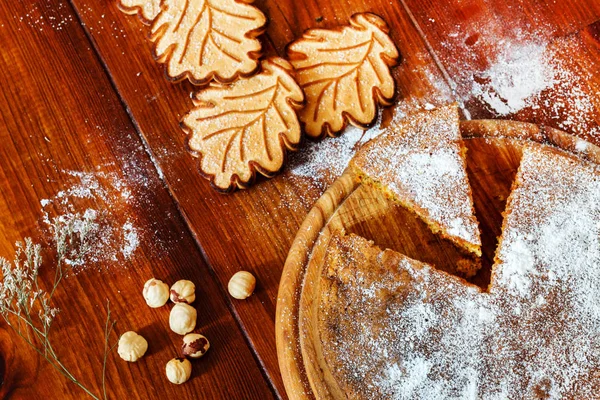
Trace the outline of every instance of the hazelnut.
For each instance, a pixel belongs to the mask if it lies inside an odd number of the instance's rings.
[[[246,271],[240,271],[233,275],[228,284],[228,290],[231,296],[237,299],[243,300],[249,297],[253,293],[256,284],[256,280],[254,276],[250,273]]]
[[[195,299],[195,287],[194,283],[188,280],[180,280],[171,286],[170,293],[170,298],[172,302],[177,303],[184,303],[191,304]]]
[[[192,358],[199,358],[203,356],[207,351],[211,347],[206,337],[200,334],[196,333],[191,333],[184,336],[183,340],[182,351],[183,355]]]
[[[166,363],[166,375],[169,381],[175,384],[183,384],[190,378],[192,370],[192,365],[190,361],[185,358],[175,358]]]
[[[180,335],[184,335],[192,331],[196,327],[197,312],[195,308],[187,304],[183,303],[176,303],[170,313],[169,323],[172,331]]]
[[[133,331],[129,331],[121,335],[118,344],[118,353],[121,358],[126,361],[131,362],[135,362],[144,355],[148,348],[148,344],[145,338]]]
[[[153,278],[144,283],[143,294],[144,298],[148,306],[153,308],[157,308],[165,305],[169,298],[169,289],[168,285],[161,281]]]

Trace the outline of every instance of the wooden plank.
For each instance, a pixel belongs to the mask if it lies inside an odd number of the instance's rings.
[[[225,287],[232,274],[240,269],[249,270],[258,278],[257,294],[244,301],[234,301],[233,305],[260,359],[282,397],[284,392],[276,357],[274,326],[276,298],[282,267],[292,241],[303,218],[326,185],[306,177],[296,177],[289,170],[269,181],[262,180],[251,189],[225,196],[214,192],[199,174],[196,162],[185,150],[185,137],[178,127],[179,119],[192,107],[188,95],[195,89],[188,83],[171,84],[164,79],[162,68],[150,59],[151,44],[145,40],[148,30],[135,18],[122,14],[113,3],[88,0],[74,0],[77,10],[114,80],[152,154],[161,169],[174,196],[203,249],[221,284]],[[282,54],[287,43],[311,27],[330,27],[346,23],[349,16],[355,12],[370,11],[380,15],[390,24],[393,38],[405,58],[395,74],[402,99],[400,110],[430,103],[437,104],[449,101],[450,92],[444,83],[440,83],[440,75],[403,8],[385,1],[324,2],[312,0],[304,2],[261,1],[256,4],[270,17],[265,42],[267,55]],[[295,163],[302,162],[300,155],[291,157]]]
[[[600,53],[590,33],[596,21],[600,20],[600,2],[589,0],[581,0],[566,2],[527,2],[516,0],[498,2],[481,0],[438,2],[430,1],[400,0],[409,9],[432,49],[455,85],[456,94],[464,103],[473,118],[506,118],[549,125],[586,138],[595,143],[600,143],[600,104],[598,98],[600,91]]]
[[[14,251],[14,241],[28,235],[47,242],[50,233],[44,219],[95,210],[99,227],[86,260],[98,259],[66,277],[56,294],[55,305],[60,308],[51,339],[64,364],[85,384],[99,394],[107,298],[111,303],[117,334],[134,329],[147,338],[150,348],[145,358],[135,364],[125,363],[114,351],[108,358],[108,398],[231,398],[237,396],[259,399],[272,398],[273,394],[223,298],[224,294],[204,262],[202,256],[157,172],[75,15],[67,1],[54,1],[4,2],[0,7],[0,74],[3,82],[0,97],[0,252],[9,258]],[[211,348],[204,358],[195,362],[192,381],[178,386],[169,383],[164,374],[165,362],[178,355],[182,339],[168,328],[169,306],[158,309],[148,308],[141,295],[143,283],[153,275],[169,283],[185,278],[197,283],[198,328],[211,340]],[[0,398],[44,398],[83,399],[83,392],[56,372],[2,323],[0,327]],[[47,286],[52,280],[54,270],[46,266],[42,270],[42,282]],[[52,251],[44,252],[47,262],[53,257]]]

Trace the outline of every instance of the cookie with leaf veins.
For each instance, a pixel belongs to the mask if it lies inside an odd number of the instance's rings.
[[[181,121],[182,129],[189,134],[188,145],[191,151],[200,158],[200,168],[202,173],[213,185],[217,190],[224,191],[248,187],[258,173],[270,177],[281,169],[285,160],[286,150],[295,150],[301,141],[301,129],[296,112],[302,108],[304,97],[302,90],[294,79],[293,67],[283,58],[271,57],[261,62],[261,72],[248,79],[239,80],[230,85],[212,84],[207,88],[196,93],[193,101],[195,106]]]
[[[265,31],[266,16],[257,8],[251,5],[252,0],[199,0],[195,1],[163,0],[160,12],[154,20],[151,27],[151,39],[154,43],[154,57],[160,63],[165,64],[167,77],[175,81],[187,78],[194,84],[203,85],[214,79],[221,83],[230,83],[241,77],[247,77],[255,73],[258,68],[261,51],[261,44],[257,37]]]
[[[188,78],[193,84],[204,85],[213,80],[222,83],[230,83],[242,77],[249,77],[257,71],[261,54],[261,44],[257,37],[265,31],[266,17],[259,9],[251,5],[252,0],[119,0],[119,8],[127,14],[138,14],[144,23],[151,24],[151,39],[154,43],[154,58],[160,63],[165,64],[167,77],[175,82]]]
[[[350,17],[350,25],[333,30],[313,29],[306,31],[303,36],[290,44],[287,50],[289,60],[296,70],[297,79],[306,96],[306,106],[299,115],[308,137],[319,138],[327,135],[334,136],[345,128],[348,122],[359,127],[365,127],[373,123],[377,115],[377,105],[390,105],[395,93],[395,83],[389,69],[398,63],[399,53],[389,36],[389,28],[384,20],[372,13],[358,13]]]

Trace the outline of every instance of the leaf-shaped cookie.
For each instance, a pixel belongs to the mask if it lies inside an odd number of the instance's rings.
[[[193,84],[204,84],[214,79],[222,83],[232,82],[241,76],[248,76],[256,71],[262,44],[255,38],[265,30],[266,18],[260,10],[249,4],[253,0],[163,0],[162,9],[152,25],[151,39],[155,42],[154,55],[159,62],[166,64],[167,76],[174,80],[188,78]]]
[[[388,25],[379,17],[370,13],[353,14],[349,25],[336,30],[313,29],[308,31],[299,39],[288,46],[288,57],[296,70],[297,80],[305,93],[307,104],[299,115],[308,136],[317,138],[328,134],[332,136],[339,132],[350,122],[360,127],[365,127],[375,120],[378,102],[388,106],[394,96],[395,84],[389,68],[397,64],[399,53],[388,35]]]
[[[144,23],[149,24],[156,18],[161,9],[161,0],[119,0],[118,4],[120,9],[124,12],[128,14],[139,14],[140,18]]]
[[[262,72],[248,79],[239,80],[228,86],[214,84],[196,94],[194,101],[195,107],[182,119],[182,127],[190,136],[188,144],[191,150],[201,156],[200,166],[204,175],[209,178],[217,189],[224,191],[247,187],[257,171],[268,177],[281,169],[285,158],[285,149],[295,150],[301,139],[301,130],[296,111],[301,108],[304,97],[301,89],[293,78],[293,66],[281,58],[270,58],[261,62]]]

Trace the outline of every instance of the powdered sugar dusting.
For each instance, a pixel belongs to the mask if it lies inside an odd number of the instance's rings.
[[[600,133],[600,128],[591,126],[596,109],[592,103],[593,89],[587,86],[585,73],[583,74],[559,56],[555,47],[545,43],[525,42],[508,47],[498,60],[487,69],[479,74],[479,78],[474,82],[471,94],[486,103],[497,116],[505,116],[516,113],[526,108],[530,109],[535,117],[550,121],[557,127],[577,134],[596,135]]]
[[[124,258],[126,259],[130,258],[135,251],[139,245],[139,238],[137,230],[132,223],[128,221],[124,224],[122,228],[124,243],[121,248],[121,252]]]
[[[66,258],[65,262],[74,267],[76,272],[91,265],[104,268],[123,260],[128,260],[132,258],[140,244],[140,229],[135,226],[133,216],[129,216],[129,209],[133,204],[132,190],[129,184],[115,172],[105,172],[101,170],[90,172],[66,170],[62,173],[71,178],[71,184],[58,191],[53,197],[40,200],[43,221],[51,233],[55,231],[57,225],[72,225],[75,235],[88,238],[86,242],[79,245],[77,255]],[[123,224],[114,215],[123,213],[127,219]]]
[[[331,183],[344,172],[355,153],[363,144],[382,133],[381,122],[381,112],[374,127],[364,130],[351,125],[347,127],[340,137],[336,138],[329,137],[317,142],[307,142],[301,151],[290,156],[290,161],[288,165],[288,170],[292,176],[310,178],[323,192],[329,183]],[[394,118],[400,119],[404,115],[398,112]]]
[[[473,82],[472,95],[486,102],[496,114],[503,116],[516,112],[532,104],[532,97],[555,84],[555,73],[550,64],[546,61],[545,55],[546,45],[530,42],[505,47],[495,63],[486,70],[480,73],[478,79]]]
[[[456,26],[457,31],[449,33],[447,42],[441,43],[448,55],[452,55],[452,59],[442,59],[443,63],[452,68],[457,99],[468,105],[464,112],[481,118],[480,111],[472,108],[473,100],[483,103],[488,111],[483,114],[483,118],[496,117],[514,116],[525,111],[526,120],[542,122],[578,135],[595,136],[600,135],[600,128],[594,121],[599,110],[595,101],[600,92],[594,78],[597,69],[593,61],[587,60],[585,46],[577,34],[551,41],[542,33],[534,31],[506,31],[498,29],[498,25],[492,21],[486,20],[472,26],[478,32],[463,32],[464,27]],[[474,44],[466,45],[470,37],[482,38]],[[456,59],[456,54],[463,54],[462,58]]]
[[[417,398],[494,399],[519,398],[596,398],[600,384],[600,244],[600,171],[596,167],[549,149],[526,147],[518,177],[519,185],[511,195],[490,291],[486,293],[454,277],[390,251],[372,254],[365,250],[366,240],[356,236],[344,237],[345,248],[341,250],[336,241],[332,241],[334,248],[346,255],[328,282],[321,298],[319,318],[324,319],[323,348],[328,364],[337,366],[332,372],[345,391],[361,398],[413,399]]]
[[[507,232],[504,235],[510,239],[511,247],[511,251],[504,255],[505,263],[502,269],[498,271],[497,278],[503,281],[507,287],[523,296],[527,295],[531,289],[532,279],[535,279],[535,258],[526,242],[519,234]]]

